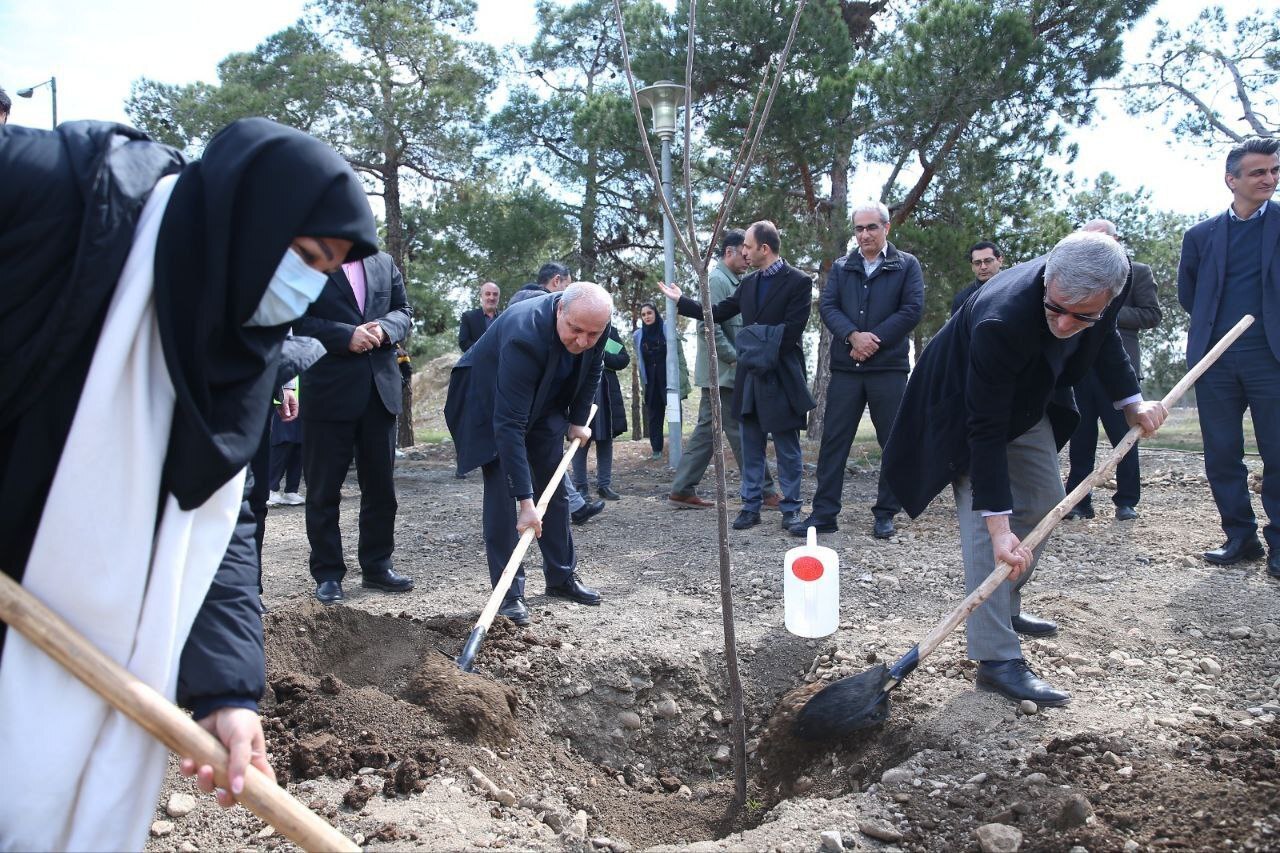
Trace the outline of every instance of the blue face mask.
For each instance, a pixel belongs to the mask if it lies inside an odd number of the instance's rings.
[[[285,253],[255,311],[244,325],[248,327],[270,327],[284,325],[302,316],[323,289],[328,276],[310,266],[290,247]]]

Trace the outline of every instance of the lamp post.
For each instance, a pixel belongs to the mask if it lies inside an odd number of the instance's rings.
[[[29,99],[33,97],[34,90],[42,86],[50,86],[52,109],[52,127],[56,129],[57,125],[57,98],[56,77],[51,77],[47,80],[33,86],[20,89],[15,93],[20,97]]]
[[[675,133],[677,108],[687,105],[687,90],[685,86],[669,81],[660,81],[637,91],[637,96],[642,106],[648,107],[652,113],[653,132],[659,136],[661,143],[662,192],[670,207],[672,203],[672,179],[671,144]],[[666,355],[668,441],[670,448],[669,465],[674,469],[679,465],[682,449],[682,425],[681,421],[678,340],[676,330],[677,314],[676,301],[668,298],[665,321]],[[675,282],[675,223],[664,212],[663,227],[665,258],[664,275],[666,282]],[[704,306],[709,313],[711,306]]]

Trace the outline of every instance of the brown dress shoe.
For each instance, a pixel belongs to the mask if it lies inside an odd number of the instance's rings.
[[[781,501],[781,495],[776,493],[769,495],[764,495],[762,502],[762,507],[770,509],[779,509]]]
[[[684,509],[703,509],[715,506],[713,502],[707,501],[699,497],[695,494],[685,495],[674,493],[670,493],[668,497],[668,503],[677,508]]]

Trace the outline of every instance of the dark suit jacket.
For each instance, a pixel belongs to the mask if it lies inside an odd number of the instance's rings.
[[[1219,214],[1190,228],[1184,235],[1178,273],[1178,296],[1180,304],[1191,314],[1187,346],[1187,362],[1190,367],[1200,360],[1214,342],[1210,340],[1222,291],[1226,259],[1228,211]],[[1280,204],[1270,200],[1263,216],[1262,260],[1263,280],[1263,317],[1257,319],[1263,326],[1271,352],[1280,361],[1280,251],[1276,250],[1280,242]]]
[[[305,372],[306,397],[301,409],[301,417],[308,420],[331,421],[356,419],[367,409],[374,386],[381,402],[390,414],[399,414],[402,406],[401,383],[394,343],[407,337],[411,320],[403,278],[388,254],[380,252],[363,261],[367,287],[364,312],[360,311],[350,284],[344,275],[336,273],[330,275],[319,297],[293,325],[294,334],[317,338],[324,346],[327,353]],[[366,353],[350,352],[349,343],[356,327],[376,319],[387,332],[389,342]]]
[[[830,369],[850,372],[909,371],[908,336],[922,316],[924,301],[924,285],[920,264],[913,255],[900,251],[891,243],[887,243],[883,260],[868,279],[865,274],[861,252],[855,251],[833,263],[820,299],[820,315],[833,336],[830,352]],[[871,332],[880,337],[880,347],[872,357],[861,363],[855,362],[850,355],[846,340],[854,331]],[[863,298],[863,282],[868,282],[865,304]]]
[[[1096,362],[1098,375],[1114,401],[1140,393],[1115,325],[1125,294],[1113,300],[1098,323],[1064,342],[1052,336],[1043,309],[1045,256],[1003,271],[986,283],[936,335],[922,353],[911,376],[883,455],[882,472],[892,490],[912,517],[918,516],[946,485],[967,472],[972,479],[975,510],[1003,511],[1012,508],[1006,449],[1008,442],[1026,432],[1048,413],[1059,449],[1070,437],[1079,419],[1071,389]]]
[[[500,457],[513,498],[534,493],[524,437],[552,397],[562,390],[554,381],[558,356],[563,349],[556,332],[556,312],[562,297],[558,293],[546,298],[525,300],[507,308],[472,348],[459,359],[452,371],[444,413],[457,451],[458,470],[465,473]],[[573,368],[565,382],[573,387],[570,405],[561,413],[570,424],[585,425],[601,377],[606,334],[591,349],[573,358]]]
[[[789,265],[785,266],[772,280],[767,294],[762,303],[759,297],[759,270],[744,277],[736,290],[728,297],[711,308],[713,322],[720,323],[741,313],[744,327],[755,324],[784,326],[779,352],[779,362],[790,361],[799,367],[799,377],[805,376],[802,336],[810,315],[812,302],[812,278]],[[703,306],[683,295],[677,304],[678,314],[701,320],[704,316]],[[739,376],[735,384],[733,402],[734,415],[741,416],[743,409],[743,377]],[[787,370],[786,374],[794,378],[795,370]],[[785,383],[795,379],[783,379]]]
[[[981,287],[982,283],[976,279],[956,294],[953,298],[949,314],[953,315],[958,312],[968,298]]]
[[[1142,377],[1139,336],[1139,330],[1156,328],[1163,317],[1150,265],[1132,262],[1128,289],[1118,315],[1118,328],[1132,367],[1140,381]]]
[[[458,343],[462,352],[467,352],[479,339],[486,329],[485,316],[482,308],[477,308],[466,311],[461,315],[458,336]]]

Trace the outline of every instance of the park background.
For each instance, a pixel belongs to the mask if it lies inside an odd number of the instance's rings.
[[[73,1],[0,8],[8,45],[0,58],[0,83],[11,93],[34,84],[33,98],[15,100],[12,123],[49,126],[50,76],[58,80],[58,119],[124,120],[196,157],[213,132],[238,116],[265,115],[327,139],[362,175],[381,220],[385,245],[405,272],[416,315],[410,349],[419,365],[453,350],[458,313],[473,305],[478,283],[496,280],[505,300],[551,258],[566,261],[580,279],[598,281],[614,292],[620,326],[631,327],[662,274],[662,220],[629,101],[613,0],[506,2],[499,0],[318,0],[232,0],[217,6]],[[916,352],[945,321],[952,295],[971,280],[966,247],[982,238],[1003,246],[1007,265],[1034,257],[1090,217],[1112,219],[1134,258],[1152,265],[1165,315],[1161,328],[1143,333],[1147,393],[1163,393],[1181,374],[1186,315],[1176,303],[1176,268],[1182,231],[1228,203],[1221,166],[1227,147],[1244,136],[1280,133],[1280,51],[1274,14],[1243,4],[1228,9],[1177,0],[876,0],[811,0],[805,10],[761,146],[733,214],[733,225],[771,218],[783,233],[783,257],[821,281],[849,243],[849,206],[869,197],[890,205],[894,244],[919,256],[926,276],[926,311],[913,339]],[[700,3],[693,80],[693,146],[686,152],[677,133],[674,161],[691,167],[694,204],[705,240],[760,85],[785,40],[794,2]],[[687,2],[622,2],[638,84],[685,78]],[[824,399],[827,338],[814,310],[807,347],[816,397]],[[640,426],[638,378],[632,377],[633,425]],[[683,282],[692,273],[678,257]]]

